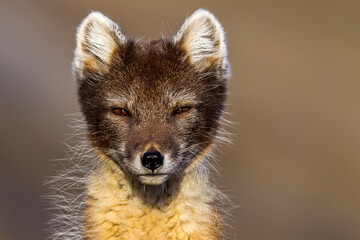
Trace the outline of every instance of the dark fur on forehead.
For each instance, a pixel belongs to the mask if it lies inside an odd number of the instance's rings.
[[[139,74],[144,73],[148,73],[153,70],[163,70],[170,65],[176,65],[182,64],[182,60],[184,53],[179,49],[170,41],[165,39],[164,39],[147,42],[136,42],[132,41],[128,43],[127,47],[124,49],[120,49],[114,54],[112,67],[110,71],[114,73],[118,72],[118,70],[135,71]],[[135,68],[137,69],[130,69]]]
[[[98,72],[88,68],[84,72],[84,81],[81,81],[81,85],[86,85],[90,83],[91,86],[105,85],[114,89],[121,87],[120,85],[116,86],[108,86],[114,83],[121,83],[122,87],[128,86],[135,80],[141,81],[147,86],[152,83],[161,84],[165,81],[171,82],[175,88],[180,88],[188,86],[190,88],[197,86],[197,93],[199,89],[203,91],[202,93],[210,92],[215,93],[214,90],[220,90],[216,95],[225,95],[225,88],[221,90],[217,87],[226,87],[226,74],[222,69],[212,68],[202,71],[198,71],[190,62],[186,55],[185,51],[169,39],[162,39],[146,42],[140,42],[130,41],[125,45],[121,46],[113,53],[109,71],[105,73]]]
[[[180,47],[169,40],[164,39],[148,42],[137,42],[131,41],[125,46],[120,47],[113,55],[111,63],[110,70],[104,74],[90,70],[89,74],[85,74],[90,82],[101,84],[107,84],[100,80],[112,81],[117,80],[122,80],[122,84],[125,86],[129,84],[135,79],[143,81],[148,84],[152,82],[160,84],[164,81],[170,81],[177,88],[187,85],[190,87],[196,86],[206,92],[212,90],[219,85],[226,85],[226,77],[222,70],[215,68],[200,72],[191,64],[185,53]]]

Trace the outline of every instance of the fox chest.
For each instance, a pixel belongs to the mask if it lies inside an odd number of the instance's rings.
[[[216,239],[214,225],[209,211],[206,215],[207,211],[202,214],[197,210],[190,206],[180,204],[175,207],[163,210],[157,209],[127,203],[101,209],[88,207],[86,210],[85,229],[86,234],[89,240],[120,240],[124,239],[129,240],[165,240],[169,239],[180,240]]]

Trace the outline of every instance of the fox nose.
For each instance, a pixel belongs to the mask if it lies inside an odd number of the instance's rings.
[[[142,163],[143,166],[153,171],[163,165],[163,158],[162,154],[158,151],[153,151],[155,152],[145,152],[141,159]]]

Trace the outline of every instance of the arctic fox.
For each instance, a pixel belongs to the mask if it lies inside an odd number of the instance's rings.
[[[99,12],[92,12],[84,19],[78,29],[76,37],[77,42],[73,64],[73,70],[78,86],[78,93],[81,110],[85,119],[89,144],[96,157],[97,165],[86,175],[86,189],[80,211],[76,213],[80,218],[81,225],[76,237],[73,231],[71,239],[96,240],[186,240],[213,240],[224,239],[222,212],[215,203],[220,193],[209,181],[210,156],[218,140],[230,73],[224,31],[217,19],[210,12],[200,9],[191,15],[172,38],[144,42],[132,40],[124,34],[118,25]],[[54,239],[70,239],[69,235],[56,233]]]

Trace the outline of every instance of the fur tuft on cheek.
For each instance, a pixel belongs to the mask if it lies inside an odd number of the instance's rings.
[[[75,57],[73,63],[74,73],[81,79],[84,75],[84,71],[89,70],[100,72],[105,72],[109,69],[112,57],[114,52],[127,43],[127,38],[121,31],[119,26],[111,20],[99,12],[92,12],[84,19],[78,28],[76,39]]]
[[[225,70],[228,68],[227,54],[227,50],[223,28],[213,14],[208,11],[201,9],[199,9],[190,16],[184,23],[173,39],[174,43],[178,45],[186,52],[191,63],[194,64],[197,69],[201,71],[211,68],[219,68]]]

